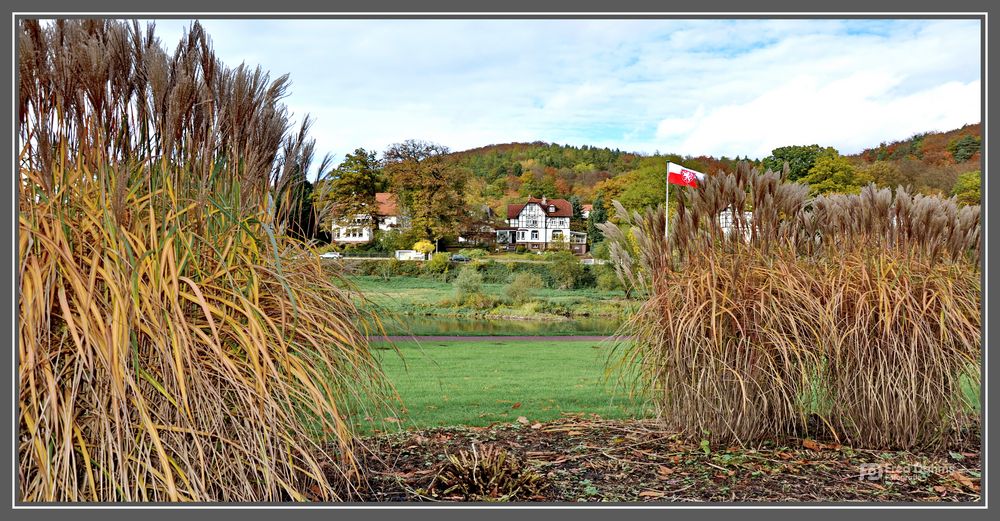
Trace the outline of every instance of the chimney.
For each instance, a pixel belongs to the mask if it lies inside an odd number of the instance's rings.
[[[541,202],[543,206],[547,204],[547,201],[546,196],[543,195],[541,201]]]

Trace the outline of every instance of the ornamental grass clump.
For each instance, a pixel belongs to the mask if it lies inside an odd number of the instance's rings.
[[[161,48],[151,26],[99,20],[57,21],[47,25],[28,19],[19,26],[19,162],[18,497],[24,501],[263,501],[343,498],[362,477],[353,455],[357,444],[349,419],[366,404],[377,403],[387,390],[358,322],[378,329],[377,321],[362,314],[306,245],[288,237],[289,220],[304,204],[294,194],[312,159],[312,142],[306,139],[307,123],[292,133],[284,104],[287,76],[272,81],[261,69],[223,67],[198,23],[192,26],[171,56]]]
[[[630,213],[616,205],[621,226],[603,225],[614,265],[623,283],[637,288],[649,297],[625,328],[633,337],[620,343],[615,356],[636,389],[648,394],[668,424],[693,437],[708,437],[719,443],[751,443],[800,436],[824,436],[860,446],[909,448],[946,445],[978,422],[966,389],[978,387],[980,347],[980,208],[957,206],[954,200],[867,187],[859,194],[807,197],[809,187],[785,181],[785,173],[758,172],[744,162],[734,173],[709,176],[699,188],[687,190],[671,223],[669,247],[664,235],[662,208]]]
[[[429,487],[429,492],[436,497],[469,501],[501,502],[512,501],[522,501],[540,498],[546,487],[543,476],[509,452],[492,445],[478,446],[474,444],[469,451],[461,450],[456,454],[449,454],[445,463],[435,476]]]

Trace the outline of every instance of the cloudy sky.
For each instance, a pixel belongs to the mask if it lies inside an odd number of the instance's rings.
[[[980,22],[963,20],[208,20],[201,20],[225,64],[259,64],[276,76],[289,72],[293,91],[286,101],[295,115],[312,114],[319,153],[333,152],[338,160],[358,146],[378,151],[404,139],[423,139],[459,150],[495,143],[538,140],[563,144],[606,146],[630,151],[762,157],[778,146],[816,143],[848,153],[925,131],[950,129],[980,121]],[[157,33],[171,50],[190,21],[157,20]]]

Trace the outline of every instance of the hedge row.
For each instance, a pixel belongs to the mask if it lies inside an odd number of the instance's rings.
[[[582,265],[575,259],[576,264],[571,266],[568,262],[561,264],[557,261],[541,263],[515,262],[499,262],[490,260],[485,262],[477,261],[467,264],[480,274],[484,283],[507,284],[519,273],[533,273],[539,276],[547,288],[564,288],[568,289],[597,288],[608,290],[618,289],[616,276],[607,277],[605,271],[611,271],[611,267]],[[355,275],[385,277],[420,277],[451,282],[465,264],[450,263],[444,270],[433,261],[402,261],[393,260],[350,260],[351,272]]]

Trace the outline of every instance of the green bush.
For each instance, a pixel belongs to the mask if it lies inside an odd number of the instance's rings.
[[[476,266],[482,275],[485,283],[506,284],[510,279],[512,273],[511,269],[507,263],[502,263],[491,260]]]
[[[461,269],[452,283],[453,285],[456,303],[463,304],[473,296],[482,294],[483,277],[473,267],[467,266]]]
[[[392,277],[416,277],[422,274],[422,262],[412,261],[401,261],[397,259],[386,260],[382,259],[377,260],[373,259],[359,260],[349,259],[347,267],[353,275],[368,276],[376,276],[385,279]]]
[[[373,243],[378,250],[389,252],[390,254],[397,250],[407,249],[413,242],[406,242],[406,239],[399,230],[376,230]]]
[[[977,170],[961,174],[958,178],[952,190],[952,194],[960,204],[967,205],[978,205],[981,201],[981,172]]]
[[[450,260],[450,255],[444,252],[440,252],[433,255],[430,260],[426,263],[424,268],[426,273],[433,274],[444,274],[448,272],[451,265]]]
[[[523,245],[517,245],[515,248],[515,252],[519,254],[525,253],[527,250],[525,246]]]
[[[458,253],[465,256],[475,260],[481,259],[487,256],[489,254],[486,250],[478,248],[469,248],[465,249],[461,249]]]
[[[554,288],[558,286],[557,282],[554,277],[549,264],[541,263],[509,263],[512,276],[522,272],[533,273],[542,278],[545,287]]]
[[[569,252],[561,251],[552,255],[552,260],[549,264],[549,268],[557,287],[561,289],[575,289],[584,276],[584,267],[576,256]]]
[[[489,310],[494,308],[498,304],[497,299],[489,295],[481,293],[473,293],[465,296],[462,305],[469,308],[480,310]]]
[[[535,295],[538,289],[542,288],[544,284],[542,277],[535,273],[527,272],[522,272],[513,277],[513,279],[505,289],[505,294],[510,301],[516,305],[521,305],[531,300]]]
[[[602,241],[597,243],[592,246],[591,254],[595,259],[610,260],[610,253],[609,248],[606,242]]]
[[[614,270],[614,269],[607,265],[600,265],[596,267],[596,282],[597,288],[606,291],[614,291],[623,289],[621,282]]]

